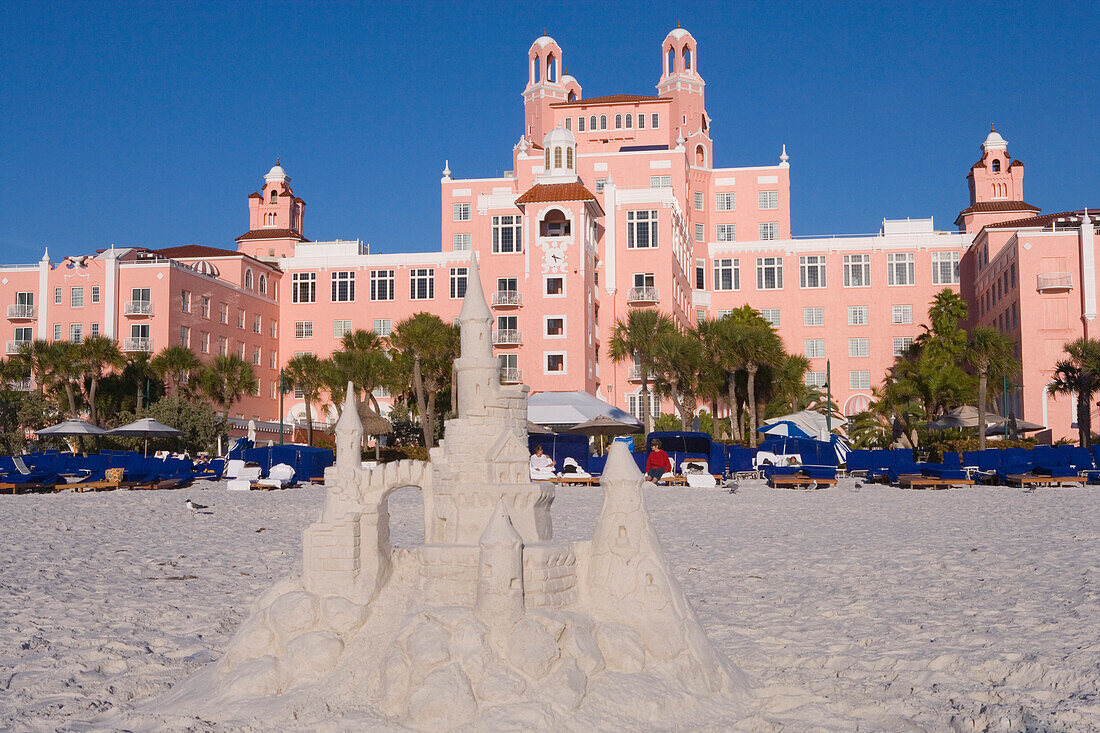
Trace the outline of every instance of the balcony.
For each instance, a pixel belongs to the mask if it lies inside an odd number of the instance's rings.
[[[6,355],[16,355],[20,354],[24,345],[29,345],[31,341],[17,340],[15,341],[7,341],[6,348]]]
[[[123,311],[125,316],[136,317],[147,317],[153,315],[153,305],[151,301],[137,300],[130,300],[125,303]]]
[[[10,320],[34,320],[37,316],[37,311],[35,305],[23,304],[15,304],[7,306],[7,318]]]
[[[628,368],[628,381],[633,382],[641,382],[642,376],[642,371],[640,367],[636,365],[633,365]],[[657,381],[657,376],[654,372],[650,371],[647,378],[647,382],[651,384]]]
[[[122,347],[122,352],[141,352],[152,353],[152,339],[148,337],[130,337],[123,340]]]
[[[659,293],[657,287],[648,286],[646,287],[634,287],[627,291],[627,301],[628,305],[636,305],[641,306],[654,305],[659,302]]]
[[[1045,292],[1068,291],[1073,289],[1073,277],[1071,273],[1065,272],[1054,272],[1050,273],[1037,274],[1037,291],[1041,293]]]
[[[522,344],[522,332],[517,329],[496,329],[493,334],[493,344],[499,346],[517,346]]]
[[[11,391],[24,392],[30,392],[33,388],[33,383],[32,379],[28,377],[21,380],[16,380],[9,383],[9,388]]]
[[[500,372],[500,382],[503,384],[518,384],[522,382],[522,370],[515,367],[501,367]]]
[[[498,290],[492,296],[492,307],[497,308],[517,308],[522,306],[522,294],[517,291],[505,290]]]

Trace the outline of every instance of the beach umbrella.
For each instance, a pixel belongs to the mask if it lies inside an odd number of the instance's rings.
[[[64,436],[95,435],[102,435],[109,432],[83,419],[70,419],[61,423],[35,431],[35,434],[41,436],[45,435]]]
[[[600,436],[601,454],[603,451],[603,438],[628,435],[640,432],[640,427],[633,423],[629,423],[604,415],[599,415],[565,430],[564,432],[582,434],[595,437]]]
[[[109,435],[125,437],[137,437],[144,438],[145,453],[147,457],[148,441],[149,437],[165,437],[182,435],[181,431],[150,418],[143,418],[127,425],[119,427],[107,432]]]
[[[765,421],[765,426],[786,421],[792,422],[801,429],[809,437],[821,440],[828,440],[829,426],[825,415],[811,410],[803,410],[798,412],[776,417]],[[835,415],[832,418],[832,429],[844,429],[847,420]]]
[[[794,422],[785,420],[768,424],[758,428],[757,431],[765,434],[771,436],[787,437],[809,439],[813,437],[802,428]]]
[[[1014,415],[1010,415],[1008,420],[998,419],[988,424],[986,431],[987,437],[998,436],[1012,435],[1014,422],[1016,434],[1040,431],[1046,429],[1044,426],[1024,420],[1019,420],[1015,419]]]
[[[527,423],[527,433],[530,435],[542,435],[553,434],[553,431],[549,429],[528,420]]]

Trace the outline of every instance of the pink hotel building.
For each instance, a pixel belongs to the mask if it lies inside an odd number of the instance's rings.
[[[657,96],[617,95],[585,99],[578,80],[562,72],[562,49],[545,35],[529,49],[523,131],[513,149],[512,169],[499,178],[456,178],[446,166],[441,181],[442,247],[434,253],[371,254],[359,240],[311,241],[304,237],[304,206],[278,162],[249,200],[250,226],[233,250],[191,245],[158,250],[110,249],[53,264],[47,253],[36,265],[0,267],[0,297],[7,302],[8,355],[33,338],[77,340],[96,333],[117,338],[124,351],[155,351],[170,343],[185,343],[202,356],[236,352],[256,367],[261,389],[233,408],[237,418],[278,419],[278,367],[300,352],[328,356],[348,330],[363,328],[385,335],[397,322],[419,310],[456,318],[465,289],[469,259],[475,252],[497,322],[493,338],[504,382],[529,384],[533,391],[584,390],[641,415],[639,369],[612,363],[607,353],[611,327],[635,308],[658,308],[685,327],[748,303],[775,326],[789,349],[803,352],[813,364],[806,381],[822,386],[830,359],[834,400],[847,415],[864,409],[895,356],[920,333],[930,299],[943,288],[958,289],[971,304],[972,322],[996,326],[1016,338],[1023,369],[1009,391],[1009,410],[1052,428],[1054,437],[1072,434],[1073,403],[1048,396],[1045,387],[1065,341],[1087,334],[1097,311],[1094,225],[1083,211],[1046,215],[1022,200],[1023,163],[1008,156],[1004,138],[991,131],[969,173],[970,199],[950,232],[934,230],[932,219],[884,220],[879,235],[795,238],[790,231],[789,163],[785,148],[774,166],[716,167],[695,39],[678,27],[663,40]],[[305,406],[292,398],[287,419],[302,420]]]

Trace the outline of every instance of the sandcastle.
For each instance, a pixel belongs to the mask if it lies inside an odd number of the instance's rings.
[[[458,417],[447,422],[443,442],[431,451],[430,462],[402,461],[364,470],[360,464],[361,426],[350,386],[336,430],[337,458],[325,474],[326,500],[319,520],[305,530],[302,575],[283,580],[260,597],[222,659],[203,672],[211,695],[199,706],[225,709],[270,696],[320,697],[330,710],[371,709],[399,724],[429,731],[459,727],[579,729],[617,724],[680,727],[687,721],[738,717],[750,692],[743,674],[713,647],[668,566],[644,505],[641,473],[623,445],[613,447],[600,483],[606,495],[591,541],[554,543],[551,519],[554,484],[530,481],[526,429],[526,387],[501,386],[491,348],[491,321],[474,258],[460,318],[461,356],[456,362]],[[425,511],[424,544],[409,550],[394,549],[389,542],[387,500],[394,490],[410,485],[422,489]]]

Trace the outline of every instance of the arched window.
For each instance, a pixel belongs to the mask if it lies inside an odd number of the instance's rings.
[[[994,159],[992,162],[992,172],[996,173],[1001,171],[1001,164],[1000,160]]]
[[[578,118],[578,131],[582,132],[585,131],[585,127],[586,119],[583,115]]]
[[[683,51],[684,65],[685,70],[691,70],[692,66],[692,54],[691,49],[685,46]]]
[[[554,150],[554,168],[562,168],[562,149],[560,146],[556,146]]]
[[[606,115],[600,115],[600,130],[607,130],[607,119]]]
[[[627,114],[625,117],[625,126],[628,130],[633,128],[633,118],[631,114]]]
[[[265,294],[267,293],[267,278],[266,274],[261,274],[259,277],[259,292]]]
[[[550,167],[551,157],[551,152],[550,148],[546,148],[544,152],[544,159],[545,157],[544,166],[545,170],[549,171]]]
[[[593,131],[597,129],[597,118],[595,115],[591,115],[589,121],[589,129]]]
[[[548,82],[556,82],[557,80],[556,68],[557,62],[552,52],[547,58],[547,63],[546,78]]]
[[[570,92],[568,96],[568,102],[572,102],[576,101],[576,96],[575,92],[571,91]]]
[[[704,146],[698,145],[696,148],[696,165],[700,167],[704,167],[706,163],[706,152]]]
[[[536,57],[532,62],[533,64],[533,82],[538,84],[541,80],[541,65],[542,61],[541,58]]]
[[[574,161],[573,157],[574,155],[572,146],[571,147],[566,148],[566,169],[572,170],[574,166]]]
[[[270,203],[273,204],[277,203],[277,200],[278,196],[276,191],[272,189],[270,197]]]
[[[674,72],[675,64],[675,54],[674,50],[670,47],[667,53],[666,60],[666,74],[671,74]]]
[[[621,129],[623,120],[621,114],[616,114],[614,120],[614,125],[615,129]]]
[[[252,289],[254,282],[253,277],[253,273],[251,269],[246,269],[244,281],[245,287],[247,289]]]

